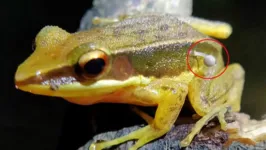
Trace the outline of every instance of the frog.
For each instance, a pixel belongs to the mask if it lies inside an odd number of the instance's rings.
[[[175,15],[167,14],[145,14],[127,18],[101,26],[96,26],[87,30],[70,33],[57,26],[47,25],[40,30],[35,39],[36,46],[32,54],[19,65],[15,74],[15,85],[17,89],[32,94],[62,98],[70,103],[81,105],[90,105],[102,103],[117,103],[135,106],[156,107],[156,111],[154,117],[135,107],[131,109],[146,121],[147,125],[128,134],[109,141],[94,142],[90,146],[89,150],[100,150],[112,147],[131,140],[137,141],[129,150],[137,150],[152,141],[158,139],[170,131],[178,117],[184,105],[187,100],[200,118],[195,124],[191,130],[182,140],[179,144],[180,147],[186,147],[190,145],[193,139],[210,120],[217,117],[222,130],[226,130],[227,124],[224,115],[228,112],[236,112],[240,111],[241,98],[244,86],[245,70],[239,63],[233,63],[226,67],[222,54],[223,50],[221,45],[210,42],[202,42],[188,54],[188,49],[197,41],[207,38],[227,38],[231,32],[231,26],[225,25],[215,28],[208,28],[204,22],[186,21]],[[222,72],[226,68],[225,72],[217,78],[208,79],[197,77],[194,72],[204,77],[212,77]],[[191,71],[188,67],[187,60],[191,67]]]

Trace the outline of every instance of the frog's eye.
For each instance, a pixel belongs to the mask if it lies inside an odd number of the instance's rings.
[[[108,62],[108,57],[106,53],[102,51],[98,50],[94,51],[88,52],[82,55],[79,59],[78,63],[79,67],[81,70],[81,74],[86,78],[95,78],[102,74],[105,70],[107,68]]]

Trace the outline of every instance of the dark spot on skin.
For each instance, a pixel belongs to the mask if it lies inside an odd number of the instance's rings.
[[[204,102],[204,105],[209,107],[209,105],[207,97],[203,96],[200,96],[200,98],[202,102],[203,104]]]
[[[101,31],[101,29],[96,28],[93,30],[97,33],[100,33]]]
[[[166,24],[164,24],[159,27],[159,28],[161,31],[165,31],[168,30],[169,26]]]
[[[185,32],[179,32],[178,35],[178,37],[186,37],[187,36]]]
[[[178,98],[179,101],[183,101],[183,98],[181,94],[180,94]]]
[[[114,36],[119,36],[119,34],[127,27],[125,26],[121,26],[113,28],[113,32]]]
[[[97,142],[95,143],[105,142],[105,140],[100,139],[95,141]]]
[[[161,89],[165,91],[169,89],[170,88],[166,86],[162,86]]]
[[[170,89],[172,93],[172,94],[176,94],[177,92],[175,88],[170,88]]]
[[[79,41],[83,40],[85,38],[81,36],[77,36],[76,39]],[[65,46],[65,43],[64,44]]]
[[[162,86],[161,89],[165,91],[171,91],[173,95],[174,94],[176,93],[176,89],[171,87],[166,86]]]
[[[158,40],[159,40],[159,41],[163,39],[163,36],[159,35],[155,35],[154,37]]]
[[[145,32],[146,33],[148,32],[145,30],[136,30],[138,31],[133,31],[133,33],[139,35],[139,36],[143,36]]]
[[[119,28],[115,28],[113,31],[114,36],[118,36],[121,30]]]
[[[145,30],[140,30],[137,32],[139,35],[143,35],[145,32]]]
[[[176,111],[177,107],[169,107],[168,111],[169,109],[169,112],[173,112]]]
[[[138,30],[136,31],[131,32],[135,35],[138,35],[139,37],[138,41],[142,41],[140,42],[145,43],[145,37],[144,39],[145,35],[144,37],[145,33],[147,33],[147,31],[145,30]]]
[[[227,108],[226,106],[227,112],[231,112],[232,111],[232,107],[230,106],[228,106]]]
[[[98,39],[103,41],[107,38],[104,36],[101,36],[97,37]]]

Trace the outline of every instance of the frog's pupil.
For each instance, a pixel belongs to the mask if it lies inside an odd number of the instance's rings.
[[[104,59],[100,58],[96,58],[98,59],[93,59],[87,62],[84,66],[84,68],[83,68],[86,73],[92,75],[96,75],[102,72],[103,68],[104,70],[105,63]]]

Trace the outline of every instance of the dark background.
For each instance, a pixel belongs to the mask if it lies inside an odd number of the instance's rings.
[[[47,0],[43,1],[29,0],[9,0],[0,5],[1,23],[1,50],[2,54],[1,63],[2,70],[1,71],[2,86],[0,104],[0,149],[7,150],[34,150],[73,150],[78,148],[91,138],[92,134],[110,129],[117,129],[121,126],[125,126],[134,124],[133,120],[137,118],[135,115],[129,114],[126,107],[122,105],[107,104],[103,105],[88,106],[88,107],[71,104],[59,98],[54,98],[34,95],[20,91],[15,89],[13,79],[16,68],[32,51],[32,42],[40,29],[46,25],[57,25],[65,29],[70,32],[74,32],[78,29],[81,17],[92,4],[90,1],[79,1]],[[266,112],[265,108],[266,76],[265,68],[266,58],[266,29],[265,8],[263,2],[243,0],[203,0],[199,1],[194,1],[193,15],[208,19],[225,21],[230,23],[233,27],[233,34],[228,40],[221,40],[228,48],[232,62],[238,62],[242,64],[246,71],[246,81],[243,96],[242,111],[251,114],[253,118],[259,118]],[[126,120],[122,125],[118,120],[122,118]],[[97,120],[97,128],[95,128],[93,120]]]

